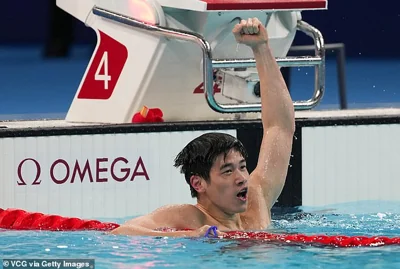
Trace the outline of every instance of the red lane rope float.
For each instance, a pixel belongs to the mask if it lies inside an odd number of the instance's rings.
[[[56,231],[82,231],[86,230],[101,231],[110,231],[121,226],[116,223],[101,222],[96,220],[84,220],[77,218],[71,218],[54,215],[48,215],[40,213],[32,213],[18,209],[8,209],[4,210],[0,208],[0,229],[17,230],[33,230]],[[349,247],[395,245],[400,245],[400,237],[395,237],[391,238],[383,236],[376,236],[372,237],[362,236],[341,236],[315,235],[293,234],[278,234],[262,232],[229,231],[222,237],[226,239],[243,240],[261,240],[275,242],[281,242],[291,244],[303,244],[342,247]]]
[[[109,231],[119,227],[119,224],[113,223],[105,223],[95,220],[84,220],[77,218],[69,218],[56,215],[48,215],[40,213],[32,213],[17,209],[5,209],[7,210],[0,209],[0,229],[19,230],[35,230],[58,231],[79,231],[86,230]]]
[[[390,237],[380,236],[371,237],[363,236],[346,236],[340,235],[336,236],[320,235],[287,234],[274,234],[263,232],[247,232],[235,231],[233,232],[228,232],[227,236],[224,236],[224,238],[235,239],[253,239],[264,240],[274,242],[282,242],[290,244],[300,244],[321,245],[325,246],[346,247],[358,247],[362,246],[367,247],[367,246],[374,247],[372,246],[395,245],[400,245],[400,237],[388,238]]]

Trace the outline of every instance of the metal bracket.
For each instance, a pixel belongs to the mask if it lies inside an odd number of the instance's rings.
[[[261,112],[261,103],[247,104],[221,104],[216,101],[213,92],[213,70],[220,68],[243,68],[256,67],[255,59],[242,59],[218,60],[212,58],[212,48],[208,41],[202,36],[196,33],[149,24],[112,11],[101,8],[95,6],[92,11],[95,15],[139,29],[148,33],[164,37],[188,41],[195,43],[202,49],[203,55],[203,81],[205,89],[205,97],[210,108],[219,113],[238,113]],[[295,110],[309,110],[315,107],[321,100],[324,94],[325,88],[325,51],[323,38],[319,30],[303,21],[299,20],[296,28],[309,36],[314,40],[315,50],[315,56],[304,56],[276,58],[278,65],[284,67],[315,66],[315,84],[314,93],[311,99],[303,101],[299,101],[293,102]]]

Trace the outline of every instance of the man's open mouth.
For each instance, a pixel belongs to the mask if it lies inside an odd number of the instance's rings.
[[[247,201],[247,196],[248,188],[245,188],[241,190],[237,195],[238,198],[242,201]]]

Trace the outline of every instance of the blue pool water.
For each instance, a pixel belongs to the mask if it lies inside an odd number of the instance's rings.
[[[107,269],[114,268],[232,268],[250,268],[254,269],[263,268],[325,268],[329,269],[346,268],[400,268],[400,246],[340,248],[276,244],[258,241],[236,241],[209,239],[130,237],[106,235],[101,232],[38,232],[0,231],[0,258],[32,259],[89,258],[95,259],[95,268]],[[400,203],[378,202],[363,202],[319,208],[294,208],[285,213],[279,210],[275,210],[273,225],[277,232],[338,235],[365,235],[369,236],[382,235],[391,237],[400,236]],[[112,220],[121,223],[126,219]]]

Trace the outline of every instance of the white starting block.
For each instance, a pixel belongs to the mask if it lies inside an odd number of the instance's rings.
[[[295,110],[308,110],[316,106],[323,96],[325,84],[325,58],[323,37],[319,31],[302,20],[299,12],[306,10],[327,9],[327,0],[151,0],[57,0],[57,5],[95,30],[98,38],[97,46],[75,96],[65,120],[72,122],[115,123],[130,123],[133,115],[141,110],[143,106],[162,109],[164,121],[186,121],[232,119],[240,115],[247,117],[252,117],[262,110],[259,98],[255,92],[258,80],[255,64],[251,50],[242,44],[238,46],[231,32],[235,24],[242,19],[256,17],[266,25],[270,39],[270,45],[280,66],[315,66],[315,83],[313,95],[308,101],[294,101]],[[298,57],[286,57],[297,31],[303,32],[313,39],[315,46],[315,55]]]

